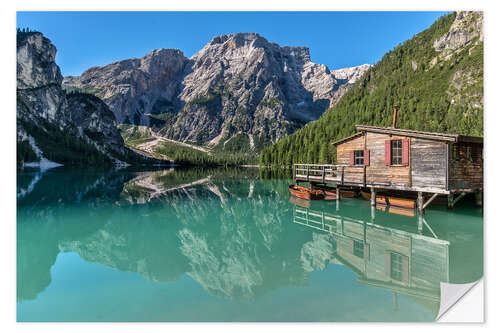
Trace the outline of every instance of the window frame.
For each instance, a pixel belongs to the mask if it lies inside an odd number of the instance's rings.
[[[391,279],[396,281],[403,282],[403,255],[398,253],[392,252],[390,252],[390,277]]]
[[[364,245],[363,241],[353,239],[353,255],[359,258],[364,258]]]
[[[469,161],[473,161],[472,154],[472,147],[470,146],[466,146],[465,149],[466,154],[464,155],[466,155],[466,159]]]
[[[394,140],[390,140],[391,144],[391,150],[390,152],[391,156],[390,155],[391,162],[390,166],[403,166],[403,140],[401,139],[392,139]],[[399,142],[399,147],[394,147],[394,144]],[[395,151],[399,152],[399,156],[396,156]],[[397,159],[399,159],[399,163],[397,163],[395,163],[395,157],[397,162]]]
[[[354,166],[360,166],[364,165],[364,150],[354,150]],[[358,154],[359,155],[360,152],[361,154],[361,156],[355,156]],[[361,161],[360,162],[360,163],[357,162]]]

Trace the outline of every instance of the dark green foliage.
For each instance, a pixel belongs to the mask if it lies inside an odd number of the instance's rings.
[[[255,164],[257,159],[255,155],[250,155],[243,153],[231,153],[219,151],[210,154],[191,148],[168,142],[164,142],[159,146],[155,148],[155,152],[174,160],[176,163],[185,165],[214,166],[235,166],[247,164]]]
[[[392,126],[393,105],[399,105],[397,127],[418,130],[481,136],[483,132],[483,109],[469,106],[471,100],[483,99],[483,50],[482,43],[473,47],[474,40],[463,50],[455,54],[448,60],[442,60],[432,67],[430,65],[432,59],[438,55],[433,46],[433,42],[446,33],[455,18],[455,13],[441,17],[428,29],[420,33],[410,40],[390,51],[355,84],[332,109],[326,111],[320,119],[307,125],[292,135],[282,138],[275,144],[263,150],[260,155],[260,165],[290,165],[294,163],[335,163],[336,152],[331,142],[355,133],[355,125]],[[466,89],[453,91],[455,76],[466,72],[466,80],[459,81],[468,83]],[[452,97],[460,102],[451,103]]]
[[[19,166],[22,163],[34,162],[38,162],[39,160],[38,156],[37,155],[30,144],[28,140],[24,140],[22,141],[17,143],[17,162]]]
[[[225,144],[223,148],[225,151],[230,152],[236,153],[241,152],[250,152],[251,149],[249,140],[248,135],[243,133],[239,133],[234,136],[228,141]]]
[[[210,90],[207,95],[199,96],[188,102],[185,108],[189,109],[191,105],[196,107],[196,108],[200,107],[206,111],[210,116],[214,116],[220,112],[221,98],[221,92],[214,90]]]
[[[174,112],[164,112],[166,113],[152,114],[148,115],[152,118],[154,118],[163,121],[169,120],[170,118],[175,117],[176,113]]]
[[[30,123],[19,120],[23,128],[34,138],[37,145],[43,152],[44,157],[52,161],[66,165],[104,165],[111,164],[111,160],[106,156],[99,152],[95,147],[81,139],[72,135],[72,131],[62,131],[56,126],[44,120],[40,120],[37,127]]]
[[[62,89],[68,94],[74,94],[78,93],[83,94],[95,96],[97,97],[99,95],[100,91],[98,88],[88,85],[81,87],[72,86],[66,85],[61,85]],[[111,98],[107,100],[111,100],[113,98]]]

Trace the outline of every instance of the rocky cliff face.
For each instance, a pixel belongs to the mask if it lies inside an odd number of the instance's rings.
[[[478,37],[478,43],[483,41],[484,37],[482,28],[483,16],[483,12],[473,11],[461,11],[456,14],[455,20],[446,34],[434,41],[434,47],[436,51],[446,51],[446,56],[450,53],[461,49],[472,41],[476,37]]]
[[[140,59],[131,59],[120,61],[101,67],[93,67],[84,72],[80,77],[69,76],[64,79],[64,85],[75,87],[82,91],[92,93],[103,99],[113,111],[119,123],[148,124],[149,119],[148,114],[157,114],[167,111],[174,99],[183,70],[187,60],[180,50],[161,49],[152,51]]]
[[[52,161],[65,164],[86,164],[96,162],[120,163],[133,160],[143,160],[140,156],[125,148],[124,143],[116,126],[116,122],[113,114],[106,105],[95,96],[80,93],[66,94],[62,89],[61,85],[63,78],[58,67],[55,62],[56,48],[52,43],[39,32],[19,32],[17,38],[17,126],[18,160],[20,164],[28,162],[46,164]]]
[[[475,11],[462,11],[456,13],[455,19],[447,33],[434,41],[433,45],[438,55],[431,60],[430,66],[444,66],[444,62],[449,61],[455,56],[463,52],[465,57],[474,57],[481,49],[481,59],[484,40],[483,27],[483,12]],[[447,93],[450,97],[450,104],[462,107],[468,110],[472,110],[473,117],[477,117],[479,112],[483,110],[484,106],[483,89],[483,67],[477,67],[462,68],[458,67],[451,79]]]
[[[307,122],[317,119],[327,108],[333,106],[354,81],[358,79],[370,66],[366,65],[344,70],[331,71],[324,65],[311,62],[308,47],[282,47],[265,39],[256,33],[239,33],[216,37],[190,59],[186,59],[179,50],[154,50],[143,58],[120,61],[103,67],[93,67],[78,77],[66,77],[63,83],[70,89],[77,89],[93,93],[102,98],[111,108],[119,122],[148,125],[157,129],[161,135],[176,140],[222,148],[237,146],[259,150],[263,145],[295,130]]]

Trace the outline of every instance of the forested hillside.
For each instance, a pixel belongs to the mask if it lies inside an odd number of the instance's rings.
[[[481,12],[460,12],[443,16],[428,29],[390,51],[351,88],[334,107],[325,112],[318,121],[312,122],[293,134],[283,138],[260,153],[260,165],[289,165],[302,162],[315,163],[335,163],[335,153],[332,142],[355,133],[355,125],[360,124],[380,126],[392,126],[393,105],[399,105],[397,128],[401,128],[480,136],[483,136],[483,53],[482,20],[483,16]]]

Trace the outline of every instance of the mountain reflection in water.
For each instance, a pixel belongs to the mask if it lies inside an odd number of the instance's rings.
[[[59,254],[75,253],[86,262],[103,265],[116,271],[137,273],[156,284],[169,283],[175,286],[187,275],[213,297],[204,307],[217,307],[217,299],[230,301],[233,307],[259,307],[260,302],[280,302],[280,313],[274,317],[250,311],[240,318],[228,318],[219,314],[207,320],[346,320],[433,320],[439,307],[439,282],[463,283],[476,280],[482,276],[482,211],[466,204],[452,212],[440,208],[428,209],[424,220],[382,211],[372,212],[368,203],[360,199],[342,199],[337,207],[335,202],[313,202],[307,208],[290,201],[286,180],[262,179],[256,170],[240,169],[221,170],[175,169],[136,172],[127,170],[107,172],[87,170],[69,171],[63,168],[40,172],[20,172],[18,176],[18,239],[17,291],[19,320],[35,320],[35,316],[29,317],[27,308],[49,297],[54,268]],[[311,315],[297,316],[294,307],[285,299],[306,288],[341,288],[346,277],[339,273],[329,273],[332,267],[344,267],[351,271],[348,279],[375,292],[391,293],[391,303],[387,313],[358,317],[353,313],[334,313],[318,318]],[[351,297],[356,306],[383,302],[375,297],[359,295]],[[151,320],[201,320],[183,313],[175,318],[158,316]],[[115,316],[94,318],[90,315],[83,320],[116,320]],[[421,315],[406,311],[411,305],[423,310]],[[144,320],[133,316],[117,320]],[[322,272],[322,278],[318,283],[314,274]],[[71,316],[60,320],[82,320]],[[59,320],[56,314],[46,320]],[[396,310],[401,317],[392,316]]]

